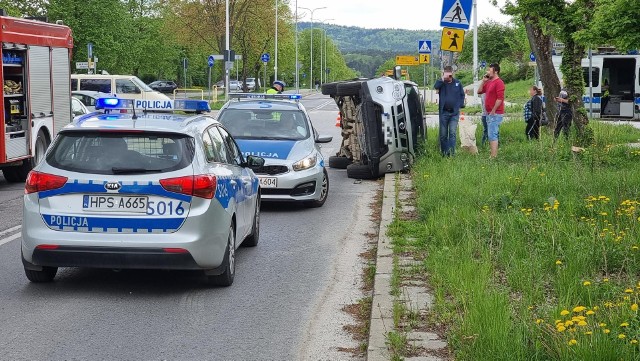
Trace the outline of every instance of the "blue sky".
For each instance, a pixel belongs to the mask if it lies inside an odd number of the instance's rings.
[[[297,0],[299,14],[307,13],[301,21],[310,21],[309,12],[299,7],[315,8],[326,7],[326,9],[319,9],[313,12],[314,21],[328,19],[326,23],[349,26],[355,26],[367,28],[399,28],[413,30],[440,30],[440,19],[443,5],[442,0],[395,0],[391,1],[375,0]],[[509,17],[502,15],[498,9],[490,4],[490,0],[477,0],[478,8],[478,23],[492,19],[501,23],[509,22]],[[290,7],[294,8],[296,0],[289,0]],[[498,4],[503,5],[505,0],[498,0]]]

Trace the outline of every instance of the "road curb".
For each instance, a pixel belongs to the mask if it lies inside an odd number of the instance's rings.
[[[390,355],[386,343],[387,336],[388,332],[393,331],[393,299],[390,293],[390,280],[393,269],[393,253],[391,241],[387,236],[387,231],[389,226],[393,220],[396,201],[396,174],[389,173],[385,175],[384,182],[382,205],[377,248],[376,271],[375,275],[369,333],[369,339],[367,353],[367,361],[386,361],[390,359]]]

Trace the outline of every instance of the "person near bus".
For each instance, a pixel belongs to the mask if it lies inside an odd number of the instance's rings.
[[[543,110],[542,90],[536,86],[532,86],[529,90],[529,94],[531,97],[524,106],[524,119],[526,123],[525,134],[528,140],[539,139],[540,135],[540,129]]]
[[[277,80],[275,81],[274,81],[271,88],[266,91],[266,94],[280,94],[283,92],[285,84],[281,81]]]
[[[572,118],[572,114],[571,107],[568,94],[566,90],[561,90],[558,97],[555,97],[555,100],[558,104],[558,120],[555,127],[554,134],[554,140],[557,139],[561,131],[562,131],[566,139],[570,138],[569,137],[569,132],[571,124]]]

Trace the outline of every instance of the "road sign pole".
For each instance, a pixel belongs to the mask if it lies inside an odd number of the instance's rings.
[[[265,89],[265,94],[267,89],[267,62],[263,62],[264,66],[264,84],[263,82]]]
[[[212,99],[211,92],[211,67],[209,67],[208,76],[208,94],[209,92],[208,98],[211,99]]]
[[[473,101],[474,104],[479,104],[478,97],[478,84],[479,80],[478,69],[478,33],[477,10],[477,0],[473,0],[472,8],[474,29],[473,38],[473,85],[474,83],[473,90],[474,91],[473,96],[474,96]]]

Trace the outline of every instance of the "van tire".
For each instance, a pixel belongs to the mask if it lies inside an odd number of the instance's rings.
[[[348,96],[359,95],[362,87],[363,81],[351,81],[347,82],[343,82],[337,85],[337,89],[336,94],[338,96]]]
[[[352,164],[352,160],[344,156],[330,156],[329,159],[329,167],[337,169],[345,169],[349,166],[348,165]]]
[[[335,96],[337,91],[337,86],[340,82],[332,82],[330,83],[326,83],[321,85],[321,91],[323,95]]]
[[[375,179],[378,177],[377,174],[374,175],[371,169],[370,165],[362,164],[351,164],[347,166],[347,177],[354,179]]]

